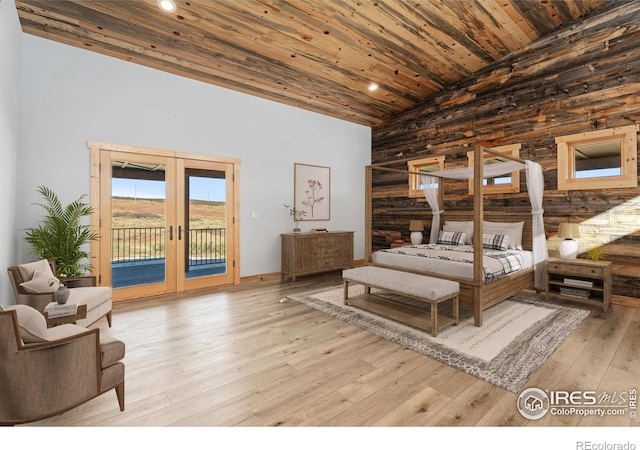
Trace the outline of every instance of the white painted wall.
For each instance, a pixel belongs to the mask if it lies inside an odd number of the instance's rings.
[[[18,210],[18,226],[23,229],[35,225],[40,217],[40,209],[30,204],[39,200],[35,187],[42,184],[52,188],[65,203],[89,191],[89,161],[88,140],[242,159],[240,170],[241,277],[280,271],[280,233],[292,231],[293,224],[283,204],[293,202],[293,168],[295,162],[331,166],[331,221],[302,223],[303,230],[321,226],[336,230],[355,230],[355,258],[364,257],[364,168],[370,161],[371,132],[369,128],[206,84],[29,35],[22,35],[22,143],[18,169]],[[25,261],[31,258],[24,242],[21,247],[21,259]],[[259,219],[252,219],[252,212],[259,213]]]
[[[16,263],[18,256],[18,246],[19,234],[16,230],[16,160],[19,147],[19,94],[20,66],[21,32],[15,5],[13,0],[2,0],[0,4],[0,212],[0,270],[0,304],[6,305],[15,303],[14,297],[5,268]]]

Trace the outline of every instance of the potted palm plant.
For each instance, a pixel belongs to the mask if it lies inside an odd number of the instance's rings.
[[[64,207],[56,194],[46,187],[40,185],[37,189],[44,199],[44,203],[38,203],[46,212],[39,225],[26,231],[26,241],[31,245],[34,255],[55,262],[56,272],[61,279],[84,276],[90,269],[86,245],[99,237],[97,233],[93,233],[90,226],[82,223],[82,219],[92,214],[93,210],[84,200],[86,196],[84,194]]]

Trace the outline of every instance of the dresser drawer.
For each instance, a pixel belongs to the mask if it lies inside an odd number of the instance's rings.
[[[315,254],[317,258],[324,258],[333,257],[337,254],[337,250],[336,248],[332,246],[333,247],[323,247],[316,249]]]
[[[338,268],[336,264],[336,259],[332,257],[327,257],[329,258],[317,258],[316,262],[317,264],[317,269],[321,271],[327,270],[332,270]]]
[[[550,262],[548,265],[548,271],[554,273],[564,274],[577,276],[602,278],[605,273],[605,267],[598,267],[586,266],[564,263],[565,262],[560,263]]]
[[[336,245],[336,240],[334,236],[322,236],[315,239],[314,242],[315,247],[319,249],[334,248]]]

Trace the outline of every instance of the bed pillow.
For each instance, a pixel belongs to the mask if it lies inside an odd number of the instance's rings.
[[[523,250],[522,243],[522,237],[524,222],[493,222],[483,221],[483,233],[490,234],[501,234],[509,236],[509,249]]]
[[[483,234],[483,248],[487,249],[498,250],[507,250],[509,247],[510,238],[506,235],[496,234]]]
[[[457,246],[464,245],[467,238],[467,234],[463,232],[441,231],[438,238],[437,244],[453,245]]]
[[[443,231],[463,232],[467,234],[466,244],[471,245],[472,243],[474,227],[474,221],[445,221],[445,225],[443,227]]]

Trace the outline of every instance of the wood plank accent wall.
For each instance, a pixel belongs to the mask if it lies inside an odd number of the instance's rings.
[[[640,123],[640,2],[632,2],[615,8],[558,31],[525,47],[459,83],[455,88],[441,92],[429,101],[402,113],[372,131],[372,163],[405,170],[409,159],[446,155],[445,168],[467,166],[466,152],[477,144],[489,147],[521,143],[520,157],[534,160],[543,166],[545,181],[545,226],[548,237],[553,238],[561,221],[596,223],[597,237],[605,243],[606,259],[614,261],[614,293],[640,298],[640,235],[640,188],[601,190],[558,191],[555,137]],[[372,170],[372,250],[387,246],[393,239],[408,238],[409,219],[423,219],[428,230],[431,220],[431,211],[424,200],[409,198],[407,174]],[[526,189],[526,176],[521,179],[521,193],[485,195],[485,211],[509,209],[518,212],[531,211]],[[467,181],[445,181],[444,205],[447,210],[473,209]],[[549,239],[551,251],[554,239]]]

